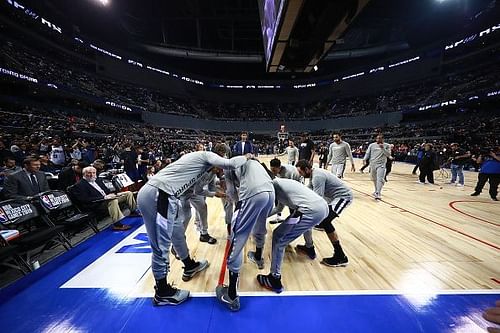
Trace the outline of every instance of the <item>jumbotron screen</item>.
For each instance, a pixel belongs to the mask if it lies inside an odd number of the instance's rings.
[[[287,0],[259,0],[259,5],[261,24],[263,39],[266,63],[266,69],[269,65],[269,62],[271,58],[272,53],[277,30],[278,29],[282,11],[285,4]]]

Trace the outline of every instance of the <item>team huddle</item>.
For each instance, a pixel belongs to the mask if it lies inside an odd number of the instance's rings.
[[[244,248],[250,236],[254,239],[255,249],[246,253],[249,261],[256,264],[259,269],[264,269],[264,259],[262,255],[266,239],[268,217],[282,213],[285,206],[289,209],[288,217],[274,221],[281,224],[272,232],[270,273],[266,275],[260,274],[255,278],[261,286],[278,293],[283,291],[281,268],[286,247],[293,241],[303,235],[305,245],[297,245],[296,250],[315,260],[316,254],[312,233],[313,228],[323,230],[332,244],[332,256],[322,259],[321,264],[332,267],[348,265],[348,258],[343,250],[333,222],[353,201],[353,191],[341,180],[345,167],[346,159],[350,159],[353,172],[355,169],[349,145],[337,137],[334,141],[335,146],[330,148],[330,160],[334,162],[331,172],[312,165],[312,159],[289,160],[289,165],[284,165],[276,158],[270,161],[270,168],[260,162],[250,153],[230,158],[230,148],[225,144],[218,144],[209,151],[203,151],[201,146],[194,152],[186,154],[151,178],[139,191],[137,202],[142,215],[152,249],[152,271],[156,282],[153,303],[157,305],[177,305],[189,298],[189,291],[175,288],[167,282],[169,267],[169,256],[171,251],[184,265],[182,280],[187,282],[210,265],[207,260],[196,261],[191,258],[185,235],[187,225],[191,219],[191,206],[196,209],[196,227],[200,233],[200,241],[213,244],[217,241],[208,234],[206,197],[221,197],[230,236],[230,248],[226,259],[229,276],[229,284],[216,286],[216,298],[232,311],[240,310],[240,300],[237,289],[244,253]],[[369,162],[375,189],[374,197],[379,200],[385,176],[385,163],[390,154],[390,146],[383,142],[383,137],[379,135],[376,143],[371,144],[364,159]],[[245,154],[245,142],[240,151]]]

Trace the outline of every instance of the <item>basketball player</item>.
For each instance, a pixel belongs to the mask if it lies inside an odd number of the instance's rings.
[[[295,239],[325,219],[328,215],[329,210],[328,205],[324,199],[310,189],[296,181],[290,179],[274,178],[273,183],[276,195],[276,199],[280,206],[285,205],[289,207],[291,213],[285,221],[273,231],[272,242],[272,257],[270,273],[267,275],[257,275],[257,280],[260,285],[275,292],[279,293],[283,291],[283,286],[281,282],[281,267],[286,246]]]
[[[232,200],[226,196],[220,198],[221,199],[223,206],[225,214],[225,221],[227,230],[228,240],[231,234],[231,223],[233,218],[234,204]],[[220,156],[227,158],[231,158],[231,148],[226,142],[225,138],[222,138],[221,143],[214,147],[214,152]],[[222,173],[219,177],[219,187],[218,185],[220,191],[225,192],[226,188],[224,174]]]
[[[298,160],[299,155],[299,151],[297,147],[295,147],[294,142],[291,140],[289,140],[288,145],[289,143],[288,147],[285,148],[285,153],[287,154],[288,164],[293,166]]]
[[[303,183],[303,178],[298,174],[297,170],[294,166],[286,165],[281,165],[281,160],[275,158],[270,161],[270,170],[274,176],[277,176],[281,178],[285,178],[294,180]],[[277,216],[275,220],[271,220],[269,223],[274,224],[282,222],[284,220],[281,215],[283,209],[283,205],[279,210],[276,211]]]
[[[199,151],[186,154],[176,161],[170,164],[161,170],[146,183],[140,190],[138,194],[137,202],[142,215],[152,250],[152,271],[156,282],[153,303],[157,305],[176,305],[185,301],[189,296],[189,291],[172,287],[167,281],[167,275],[169,268],[169,250],[172,242],[177,254],[184,263],[183,281],[187,281],[208,267],[207,260],[195,261],[189,256],[184,233],[182,206],[187,204],[185,194],[188,190],[214,166],[226,169],[235,169],[245,164],[252,155],[241,156],[230,159],[225,159],[212,152]]]
[[[216,244],[217,240],[208,234],[208,210],[206,202],[206,197],[217,197],[222,198],[225,196],[223,192],[217,191],[216,184],[216,174],[221,174],[222,170],[218,168],[214,167],[211,172],[204,175],[191,189],[192,194],[190,195],[186,193],[186,197],[188,197],[188,204],[183,207],[184,215],[184,225],[185,230],[191,219],[191,205],[195,210],[195,223],[197,230],[200,234],[199,238],[200,242],[205,242],[209,244]]]
[[[341,135],[338,133],[333,133],[333,141],[329,147],[328,160],[327,164],[332,164],[331,172],[339,178],[343,178],[346,163],[346,159],[349,158],[351,165],[351,171],[355,173],[355,166],[350,145],[346,142],[341,139]]]
[[[304,160],[300,160],[297,164],[297,170],[302,177],[306,178],[310,178],[310,186],[314,192],[326,200],[329,206],[329,211],[328,216],[317,226],[325,231],[334,249],[333,257],[325,258],[320,262],[327,266],[333,267],[344,266],[348,265],[348,259],[343,250],[337,233],[332,223],[333,220],[340,215],[345,208],[349,206],[353,199],[353,195],[352,190],[333,174],[325,170],[317,168],[313,168],[309,162]],[[316,257],[311,229],[304,233],[305,245],[297,245],[297,251],[307,254],[312,260]]]
[[[225,171],[226,189],[227,187],[226,195],[233,199],[237,203],[235,212],[236,216],[232,224],[231,248],[227,261],[227,265],[229,273],[229,286],[223,285],[217,286],[216,291],[217,299],[232,311],[238,311],[240,308],[240,301],[237,292],[237,285],[242,262],[242,252],[251,232],[253,234],[256,244],[256,252],[250,251],[247,256],[251,261],[257,264],[261,270],[263,267],[262,250],[265,242],[266,226],[266,220],[273,208],[275,197],[272,181],[267,172],[257,160],[249,160],[241,167],[232,171]]]
[[[381,200],[381,193],[383,186],[385,182],[386,166],[387,160],[391,155],[391,149],[389,144],[384,143],[384,139],[383,134],[378,134],[376,137],[376,142],[372,143],[368,146],[367,150],[363,159],[363,163],[366,164],[369,160],[370,168],[371,178],[374,184],[375,190],[373,197],[377,200]]]

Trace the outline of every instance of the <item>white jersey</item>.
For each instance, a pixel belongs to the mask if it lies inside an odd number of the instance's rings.
[[[288,159],[288,163],[290,164],[293,162],[294,162],[298,161],[299,151],[297,147],[291,147],[289,146],[285,148],[285,151],[287,155]]]
[[[50,157],[49,158],[52,163],[56,165],[65,165],[65,159],[66,161],[64,150],[62,146],[52,146],[52,149],[50,153]]]

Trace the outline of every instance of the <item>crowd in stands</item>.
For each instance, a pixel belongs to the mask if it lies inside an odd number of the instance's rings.
[[[430,79],[404,85],[371,95],[336,97],[310,103],[221,103],[193,99],[189,100],[171,96],[157,90],[105,78],[96,74],[94,62],[90,59],[51,49],[33,49],[19,41],[10,40],[0,34],[2,66],[46,81],[75,93],[113,101],[140,110],[215,119],[259,119],[263,120],[320,119],[409,110],[425,104],[472,96],[478,93],[499,87],[500,67],[496,64],[479,68],[472,67],[467,71],[451,71]]]

